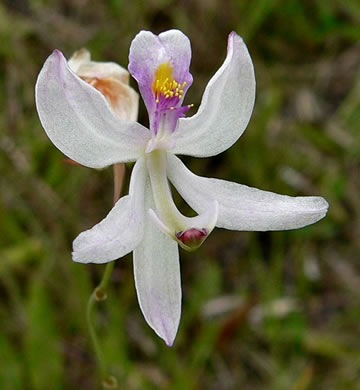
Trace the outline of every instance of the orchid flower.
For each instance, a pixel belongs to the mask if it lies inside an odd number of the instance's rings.
[[[36,105],[43,128],[53,143],[67,156],[83,165],[94,168],[102,168],[118,162],[136,162],[131,175],[129,194],[120,198],[104,220],[78,236],[73,243],[73,260],[82,263],[106,263],[133,252],[135,283],[140,307],[147,322],[168,346],[172,345],[178,329],[181,310],[181,289],[178,245],[190,251],[199,247],[215,227],[241,231],[261,231],[295,229],[314,223],[325,216],[328,208],[326,200],[320,197],[289,197],[222,180],[197,176],[187,169],[176,154],[200,157],[214,156],[231,147],[244,132],[252,113],[255,97],[255,79],[252,61],[246,46],[240,36],[233,32],[229,35],[226,59],[206,86],[199,109],[195,115],[184,118],[191,105],[183,105],[186,93],[194,80],[189,72],[191,53],[190,40],[179,30],[169,30],[158,35],[142,30],[131,43],[129,58],[129,71],[136,80],[149,115],[149,129],[134,121],[121,119],[110,106],[104,95],[75,74],[60,51],[55,50],[46,61],[39,75],[36,86]],[[177,208],[172,197],[169,180],[198,216],[186,217]]]

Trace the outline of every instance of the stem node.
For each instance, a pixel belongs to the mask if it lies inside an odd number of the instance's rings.
[[[101,287],[97,287],[94,291],[96,301],[103,301],[107,299],[107,294],[105,290]]]

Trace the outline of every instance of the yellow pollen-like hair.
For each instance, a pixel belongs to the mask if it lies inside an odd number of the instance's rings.
[[[168,60],[168,62],[160,64],[156,70],[154,80],[152,86],[155,98],[156,103],[159,103],[160,96],[163,96],[167,99],[171,97],[176,96],[180,100],[182,99],[184,92],[184,88],[187,84],[185,81],[181,84],[176,81],[172,76],[173,68]]]

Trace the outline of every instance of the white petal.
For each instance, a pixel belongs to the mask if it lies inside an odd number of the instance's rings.
[[[71,71],[63,54],[57,50],[46,61],[38,77],[36,85],[36,104],[40,119],[45,131],[53,143],[67,156],[85,166],[99,168],[107,166],[117,162],[135,161],[144,151],[147,143],[150,138],[150,133],[146,128],[135,122],[121,120],[114,114],[104,96],[94,88],[82,80]]]
[[[197,176],[185,167],[181,160],[168,153],[168,177],[183,198],[195,211],[200,212],[206,209],[211,201],[217,200],[219,204],[219,213],[216,225],[218,227],[234,230],[251,231],[286,230],[299,228],[316,222],[326,215],[328,207],[326,200],[321,197],[310,196],[304,197],[292,197],[264,191],[227,181]]]
[[[162,232],[155,226],[147,213],[146,217],[144,238],[140,245],[134,250],[134,268],[135,282],[139,304],[145,318],[150,327],[165,341],[169,347],[173,344],[177,331],[180,319],[181,311],[181,288],[179,258],[178,247],[177,243]],[[151,192],[150,184],[149,183],[146,194],[146,209],[155,207]]]
[[[209,82],[205,90],[199,110],[193,117],[180,119],[178,127],[174,134],[176,145],[173,151],[176,154],[182,154],[200,157],[206,157],[219,154],[233,145],[246,129],[252,113],[255,97],[255,78],[253,66],[250,56],[244,41],[234,32],[229,35],[227,56],[223,64]]]
[[[139,244],[143,237],[144,227],[144,189],[146,181],[148,180],[144,162],[144,157],[135,164],[131,178],[130,189],[129,195],[122,197],[114,206],[105,219],[91,229],[81,233],[73,242],[73,260],[77,262],[86,263],[103,263],[111,261],[121,257],[132,251]]]

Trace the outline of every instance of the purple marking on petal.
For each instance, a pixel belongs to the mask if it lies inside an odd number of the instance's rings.
[[[161,110],[156,110],[154,117],[154,123],[153,121],[155,131],[155,135],[157,134],[157,130],[159,126],[163,127],[166,126],[168,132],[172,133],[176,130],[178,119],[185,117],[185,114],[190,108],[189,104],[185,106],[182,106],[171,109],[164,110],[160,111]]]

